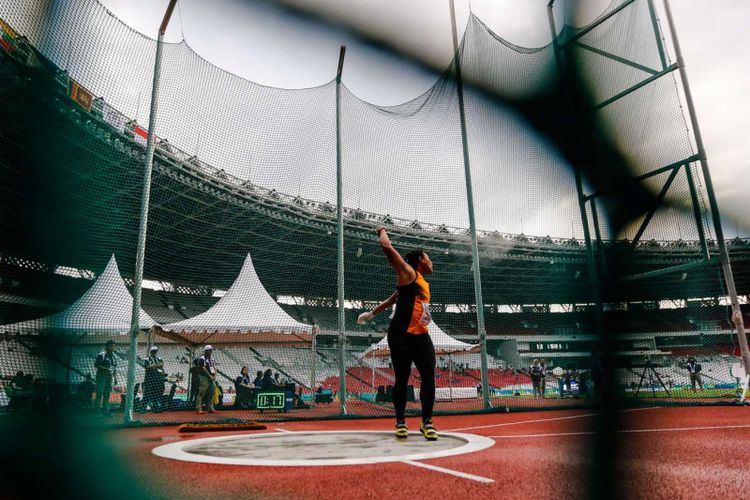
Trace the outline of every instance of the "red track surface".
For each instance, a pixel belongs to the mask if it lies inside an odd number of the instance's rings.
[[[586,494],[591,462],[587,440],[592,420],[590,410],[540,412],[441,417],[435,420],[441,430],[456,430],[493,437],[497,444],[477,453],[422,461],[428,464],[495,480],[488,484],[399,462],[356,466],[306,467],[255,467],[190,463],[155,457],[150,449],[178,439],[230,435],[226,433],[204,433],[193,435],[178,435],[175,427],[116,430],[111,433],[114,445],[133,466],[133,471],[150,494],[175,498],[388,498],[422,498],[433,497],[498,498],[543,497],[580,498]],[[750,445],[750,407],[684,407],[647,409],[624,412],[618,474],[626,497],[671,498],[750,498],[750,474],[747,467]],[[391,419],[375,420],[321,421],[270,423],[267,431],[391,429]],[[411,419],[410,427],[417,428],[417,419]]]

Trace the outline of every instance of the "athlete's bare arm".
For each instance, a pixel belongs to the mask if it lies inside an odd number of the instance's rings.
[[[398,290],[392,294],[392,295],[382,302],[375,308],[371,311],[365,312],[359,315],[357,320],[357,324],[363,324],[368,321],[372,321],[375,316],[379,314],[386,309],[391,306],[396,302],[398,295]]]
[[[384,227],[380,226],[376,230],[380,243],[381,247],[394,271],[397,273],[397,281],[398,287],[412,283],[416,278],[416,271],[408,264],[404,260],[397,250],[393,246]]]

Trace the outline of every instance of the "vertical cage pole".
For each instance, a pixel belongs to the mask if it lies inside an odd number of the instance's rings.
[[[484,314],[484,303],[482,295],[482,288],[473,196],[473,189],[468,144],[464,102],[463,85],[457,34],[454,0],[449,0],[454,51],[455,73],[462,139],[463,162],[465,177],[468,213],[470,230],[475,299],[477,311],[477,326],[480,349],[481,374],[483,403],[485,408],[491,408],[488,371],[487,343]]]
[[[342,45],[340,51],[335,89],[336,93],[336,162],[337,184],[337,261],[338,293],[338,315],[339,363],[339,372],[340,376],[339,393],[340,410],[342,415],[347,414],[346,400],[347,396],[346,375],[346,340],[345,317],[345,300],[344,251],[343,193],[342,161],[341,156],[341,139],[340,96],[341,78],[345,55],[346,47]]]
[[[153,160],[156,143],[155,132],[163,47],[163,39],[177,0],[170,0],[158,33],[151,99],[148,133],[145,160],[145,165],[139,222],[139,228],[136,255],[136,264],[134,274],[133,299],[133,305],[131,317],[130,340],[128,355],[128,361],[126,395],[126,402],[124,416],[124,421],[127,425],[133,421],[132,415],[134,402],[135,370],[137,352],[137,339],[140,328],[141,288],[143,277],[146,237],[148,218]]]
[[[685,70],[685,66],[670,7],[669,0],[664,0],[664,6],[674,48],[690,120],[700,159],[701,169],[704,180],[715,233],[719,250],[719,258],[724,276],[726,287],[730,300],[733,320],[736,328],[742,361],[746,374],[750,374],[750,351],[736,289],[729,256],[724,237],[720,214],[714,191],[706,154],[689,84]]]

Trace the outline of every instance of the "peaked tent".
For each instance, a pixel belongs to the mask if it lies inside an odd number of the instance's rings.
[[[428,330],[434,346],[436,356],[442,356],[447,355],[449,358],[449,365],[451,374],[448,378],[450,384],[444,396],[452,400],[454,396],[453,379],[452,371],[454,366],[450,360],[451,356],[455,354],[462,354],[472,352],[476,352],[479,348],[479,344],[468,344],[453,338],[446,333],[435,323],[431,320]],[[386,336],[379,342],[369,347],[360,357],[360,359],[366,358],[390,356],[390,351]],[[436,388],[436,396],[441,397],[439,392],[445,389]],[[468,397],[476,397],[476,393],[472,393]],[[462,397],[466,397],[464,388],[460,390],[464,392]],[[419,389],[415,389],[415,394],[418,394]]]
[[[478,344],[469,344],[453,338],[446,333],[434,322],[430,322],[429,329],[429,334],[432,340],[435,350],[436,355],[448,355],[462,353],[475,352],[479,348]],[[382,357],[389,356],[390,352],[386,336],[379,342],[370,346],[360,357],[362,358],[369,357]]]
[[[2,326],[0,330],[9,333],[77,333],[126,335],[130,331],[133,302],[133,298],[127,289],[119,271],[114,254],[107,265],[91,287],[73,304],[63,311],[46,317]],[[141,308],[139,319],[139,329],[147,329],[153,327],[157,323]]]
[[[255,270],[250,254],[248,254],[239,275],[224,296],[208,310],[194,317],[156,328],[157,334],[179,341],[188,341],[192,343],[200,343],[211,338],[212,342],[262,341],[271,342],[288,342],[309,341],[309,333],[311,326],[297,321],[284,311],[270,295],[261,282]],[[236,334],[253,335],[242,339],[237,339]]]

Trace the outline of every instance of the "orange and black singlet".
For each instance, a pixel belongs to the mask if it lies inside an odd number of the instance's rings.
[[[420,273],[416,273],[416,277],[414,281],[407,285],[397,287],[398,293],[396,304],[396,308],[389,327],[389,333],[407,332],[413,334],[421,334],[428,333],[428,327],[431,321],[431,317],[429,309],[430,295],[429,284]]]

